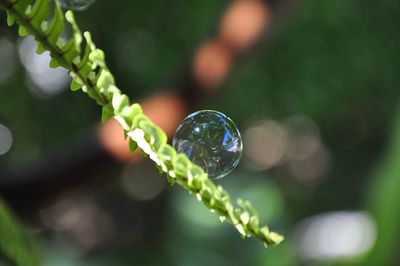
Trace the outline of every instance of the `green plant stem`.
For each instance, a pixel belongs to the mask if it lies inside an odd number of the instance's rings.
[[[34,2],[31,0],[0,0],[0,5],[7,10],[12,23],[14,18],[20,27],[20,35],[32,34],[41,47],[49,51],[52,58],[57,64],[50,65],[53,67],[59,65],[67,68],[73,78],[71,89],[76,90],[81,88],[93,98],[103,107],[102,122],[114,116],[125,132],[126,136],[130,138],[130,147],[133,151],[137,146],[156,163],[160,170],[166,173],[169,182],[178,184],[190,192],[210,210],[217,213],[222,221],[227,220],[238,230],[243,237],[254,237],[262,241],[266,247],[279,244],[283,239],[281,235],[269,231],[267,226],[259,227],[259,221],[258,214],[248,201],[238,199],[238,207],[231,202],[229,195],[221,186],[216,186],[208,177],[204,170],[190,161],[185,154],[178,153],[168,144],[165,132],[151,122],[149,118],[144,115],[139,104],[129,104],[129,98],[120,91],[114,84],[114,78],[106,66],[104,52],[96,48],[92,41],[89,33],[85,33],[86,43],[84,54],[81,53],[81,46],[82,34],[75,22],[71,11],[66,12],[67,20],[72,26],[73,36],[70,40],[76,45],[71,48],[73,53],[68,53],[63,45],[58,45],[55,38],[50,39],[39,25],[47,21],[46,11],[50,8],[46,5],[47,0],[36,0],[32,9],[23,10]],[[55,5],[56,17],[63,22],[52,20],[57,28],[57,35],[53,37],[58,37],[64,29],[64,18],[59,5]],[[36,13],[31,12],[36,7]]]
[[[84,82],[86,87],[90,90],[95,91],[97,96],[97,100],[103,104],[101,105],[105,105],[109,102],[107,98],[95,89],[95,85],[81,73],[80,69],[73,63],[71,63],[66,60],[64,52],[58,47],[50,43],[46,35],[42,32],[32,25],[31,20],[21,12],[14,8],[14,4],[18,2],[8,3],[10,2],[6,0],[0,0],[0,4],[4,6],[13,16],[19,19],[20,23],[30,31],[47,49],[51,53],[52,57],[59,61],[62,65],[67,66],[68,70],[74,73]]]

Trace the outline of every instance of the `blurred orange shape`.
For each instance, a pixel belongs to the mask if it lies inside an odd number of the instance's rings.
[[[172,136],[177,126],[185,115],[185,106],[181,98],[175,95],[169,94],[160,94],[151,97],[141,102],[141,104],[143,111],[152,121],[155,124],[164,130],[168,136]],[[125,140],[123,130],[116,120],[110,119],[107,123],[100,125],[98,133],[100,141],[104,148],[115,158],[122,161],[135,161],[141,158],[138,152],[132,153],[129,151],[128,140]]]
[[[176,95],[164,93],[164,94],[155,95],[143,101],[141,104],[144,114],[148,116],[152,121],[155,124],[165,131],[169,137],[172,136],[175,131],[178,124],[182,121],[186,114],[186,107],[184,103],[182,98]]]
[[[138,152],[132,153],[130,152],[128,144],[128,140],[125,140],[124,136],[124,132],[122,128],[119,124],[115,119],[111,119],[104,124],[100,125],[98,132],[99,138],[100,141],[105,150],[109,152],[113,157],[121,161],[134,161],[139,159]]]
[[[249,48],[260,36],[268,21],[268,9],[266,4],[264,1],[256,0],[236,0],[227,10],[221,22],[220,31],[220,37],[232,48],[239,51]]]
[[[195,56],[193,64],[193,74],[197,82],[202,86],[206,88],[213,88],[219,85],[224,80],[228,73],[230,69],[232,61],[232,55],[229,49],[226,48],[222,43],[215,41],[208,41],[201,46],[198,50]]]

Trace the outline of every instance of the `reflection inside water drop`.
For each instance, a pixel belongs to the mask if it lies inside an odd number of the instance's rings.
[[[225,176],[229,173],[236,167],[240,160],[242,152],[242,141],[241,136],[235,124],[230,118],[219,112],[210,110],[202,110],[194,113],[185,118],[178,127],[173,138],[173,146],[179,152],[185,153],[191,161],[202,167],[207,173],[209,177],[217,179]]]

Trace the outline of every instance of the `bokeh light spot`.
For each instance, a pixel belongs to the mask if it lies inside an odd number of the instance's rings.
[[[74,192],[68,192],[59,197],[53,204],[39,211],[39,216],[44,226],[59,233],[64,238],[72,239],[80,247],[80,252],[84,253],[102,245],[110,239],[114,231],[113,223],[111,218],[105,210],[104,210],[89,197],[82,194],[83,193],[72,191]]]
[[[162,192],[165,187],[166,182],[164,178],[158,174],[152,165],[150,166],[145,163],[143,164],[133,164],[127,165],[122,175],[122,179],[121,180],[123,189],[124,189],[128,196],[134,199],[143,201],[150,200],[158,196]]]
[[[238,50],[242,50],[247,48],[254,43],[261,34],[268,20],[268,10],[265,1],[255,0],[236,0],[228,9],[221,22],[220,33],[222,39],[232,47]]]
[[[139,76],[145,71],[151,67],[155,60],[157,51],[156,42],[153,37],[149,32],[142,30],[134,30],[123,34],[118,38],[113,51],[115,55],[115,59],[117,63],[124,71],[128,71],[132,74],[136,74]]]
[[[252,124],[244,133],[245,156],[247,165],[254,170],[264,170],[279,165],[282,161],[286,152],[288,143],[288,137],[285,128],[275,121],[269,120],[261,120]]]
[[[12,147],[13,139],[11,131],[5,126],[1,124],[0,125],[0,155],[3,155],[7,153],[10,149]]]
[[[374,245],[376,238],[376,229],[375,224],[370,215],[363,212],[348,212],[342,211],[323,214],[312,217],[300,223],[296,231],[297,239],[300,256],[305,260],[325,260],[340,259],[354,257],[361,255],[368,251]]]
[[[10,41],[3,37],[1,38],[0,39],[0,83],[6,80],[14,73],[16,64],[15,63],[15,50],[14,46]]]
[[[216,87],[222,83],[227,75],[231,67],[232,59],[232,55],[230,51],[223,44],[216,41],[208,41],[201,46],[198,50],[195,56],[193,64],[193,74],[197,82],[202,86],[207,89],[212,89]]]
[[[66,69],[60,67],[53,69],[49,67],[50,59],[50,55],[47,51],[39,55],[36,52],[36,43],[33,37],[29,36],[20,41],[18,48],[20,58],[22,63],[28,74],[28,87],[34,96],[41,98],[47,98],[58,94],[67,89],[70,81],[70,78]]]

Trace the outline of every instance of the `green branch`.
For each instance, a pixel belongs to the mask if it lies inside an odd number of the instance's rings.
[[[132,152],[138,147],[156,163],[158,169],[166,174],[168,181],[172,184],[177,183],[186,189],[213,212],[217,214],[222,222],[226,220],[232,224],[243,237],[254,237],[262,241],[266,247],[276,245],[283,240],[282,236],[269,230],[267,226],[260,227],[258,214],[249,201],[238,199],[238,206],[233,204],[229,195],[220,185],[216,186],[208,177],[202,168],[190,161],[185,154],[177,153],[171,145],[167,144],[167,136],[162,130],[151,122],[149,118],[144,115],[139,104],[130,104],[129,98],[116,87],[113,76],[106,66],[104,52],[96,47],[92,40],[89,31],[82,34],[74,18],[72,11],[66,11],[65,17],[58,3],[54,6],[52,17],[49,13],[52,0],[0,0],[0,5],[6,9],[8,26],[18,23],[20,36],[33,35],[38,45],[37,53],[49,51],[51,56],[50,68],[61,66],[67,68],[72,79],[71,90],[75,91],[81,89],[102,106],[102,123],[113,117],[120,123],[129,139],[129,145]],[[64,19],[68,22],[72,29],[72,37],[65,42],[61,37],[65,30]],[[82,44],[84,38],[86,43]]]
[[[20,222],[11,212],[2,199],[0,197],[0,265],[4,265],[2,263],[3,259],[2,256],[6,256],[8,260],[12,260],[15,264],[11,265],[24,266],[36,266],[40,265],[41,260],[39,251],[37,249],[33,239]]]

